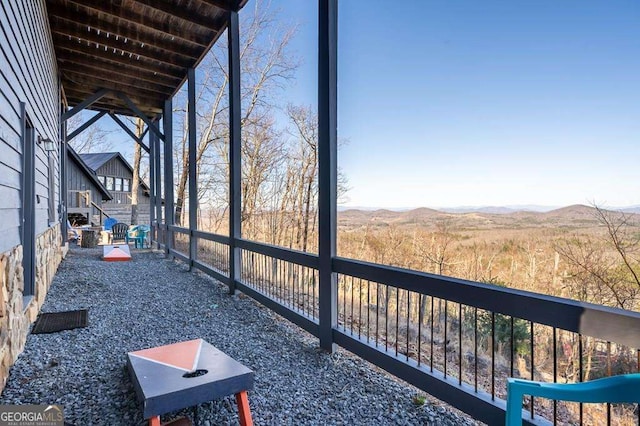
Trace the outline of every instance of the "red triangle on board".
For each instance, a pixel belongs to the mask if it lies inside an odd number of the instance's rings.
[[[127,253],[121,249],[117,247],[114,247],[110,252],[105,255],[104,254],[104,259],[107,260],[130,260],[131,258],[130,254]]]
[[[173,367],[187,371],[192,371],[196,369],[202,344],[202,339],[194,339],[196,340],[187,341],[168,345],[131,352],[130,354],[153,362],[157,362],[168,366]]]

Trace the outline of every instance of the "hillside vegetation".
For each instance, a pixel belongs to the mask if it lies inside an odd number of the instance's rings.
[[[477,281],[499,283],[505,286],[629,309],[637,310],[639,287],[636,275],[640,231],[638,214],[617,212],[584,205],[573,205],[546,212],[517,211],[503,214],[478,212],[450,213],[424,208],[400,212],[385,210],[366,211],[348,210],[339,213],[339,256],[374,262]]]

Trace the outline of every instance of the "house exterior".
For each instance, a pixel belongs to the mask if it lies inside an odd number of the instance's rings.
[[[67,154],[67,190],[68,194],[67,199],[67,207],[68,219],[72,225],[79,225],[90,224],[96,226],[101,225],[106,217],[104,213],[103,203],[112,200],[113,197],[102,182],[94,172],[71,147],[68,147]]]
[[[62,258],[66,254],[61,236],[62,196],[61,165],[60,124],[62,100],[56,60],[45,1],[18,0],[2,3],[0,10],[0,121],[0,385],[4,384],[10,366],[23,349],[30,323],[35,319],[42,304],[51,281]]]
[[[84,153],[79,155],[92,171],[103,186],[112,194],[112,198],[104,202],[102,208],[107,215],[127,224],[131,223],[132,199],[132,190],[133,168],[119,152],[110,152],[106,153]],[[150,224],[150,188],[140,179],[138,189],[138,224]]]

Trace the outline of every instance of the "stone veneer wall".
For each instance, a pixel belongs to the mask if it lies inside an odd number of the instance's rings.
[[[22,264],[23,252],[22,246],[18,246],[7,252],[0,254],[0,391],[4,388],[10,368],[23,350],[31,323],[35,320],[43,303],[52,280],[63,257],[66,253],[67,245],[63,248],[61,244],[60,225],[56,224],[36,238],[36,274],[35,293],[27,306],[23,306],[24,273]]]

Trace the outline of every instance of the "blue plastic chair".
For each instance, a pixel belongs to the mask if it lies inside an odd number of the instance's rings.
[[[118,221],[114,218],[107,218],[104,222],[104,230],[107,231],[111,231],[114,224],[115,225],[117,222]]]
[[[512,378],[508,379],[507,389],[508,395],[507,399],[506,426],[522,425],[522,399],[524,395],[528,395],[557,400],[586,403],[640,403],[640,373],[634,373],[603,378],[580,383],[561,384],[555,383],[546,383]]]
[[[139,226],[134,226],[129,229],[125,238],[125,242],[128,243],[133,240],[135,248],[144,248],[145,244],[147,241],[147,237],[150,231],[148,226],[144,225],[137,225]]]

